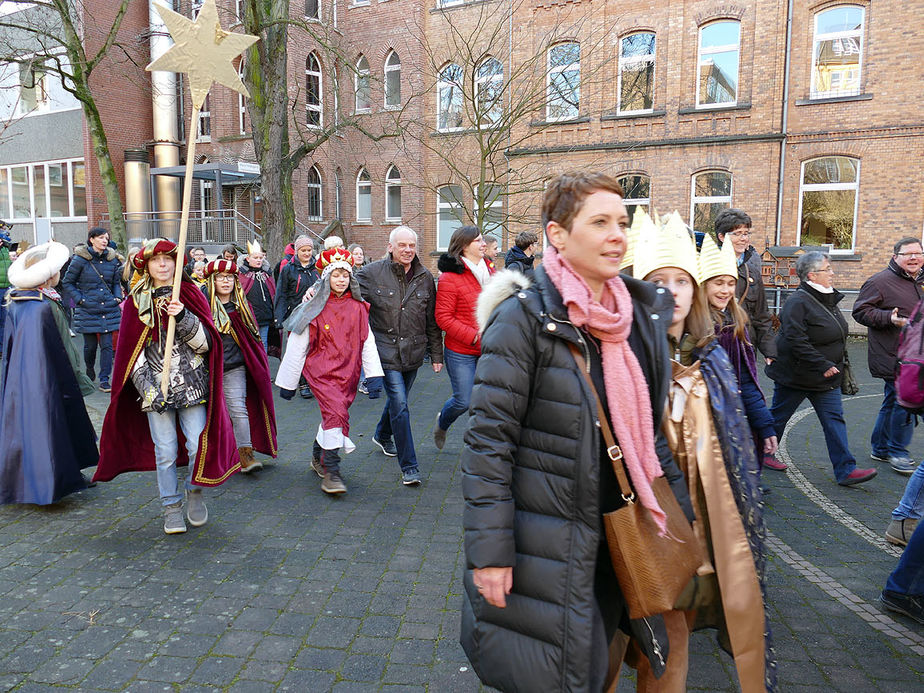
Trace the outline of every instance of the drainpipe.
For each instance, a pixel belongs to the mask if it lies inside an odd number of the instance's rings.
[[[781,124],[781,133],[779,165],[775,236],[775,245],[780,246],[781,240],[782,204],[784,191],[785,161],[787,139],[791,51],[793,0],[789,0],[788,5],[787,23],[785,47],[784,68],[783,97]]]
[[[153,108],[154,164],[156,168],[180,166],[177,104],[178,100],[176,74],[172,72],[156,71],[151,73]],[[181,178],[172,176],[156,176],[154,182],[154,205],[159,212],[178,212],[180,208],[180,184]],[[150,53],[152,62],[169,50],[173,42],[166,27],[157,11],[153,0],[149,0]],[[179,230],[176,224],[169,224],[169,228],[158,228],[155,234],[174,238]],[[161,220],[169,215],[160,215]]]
[[[127,149],[124,153],[125,203],[125,213],[126,227],[129,245],[139,246],[143,240],[153,236],[150,228],[151,206],[151,182],[149,156],[148,149]]]

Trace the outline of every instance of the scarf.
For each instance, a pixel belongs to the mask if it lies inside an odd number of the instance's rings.
[[[490,273],[487,265],[483,258],[476,264],[465,257],[460,255],[459,257],[463,262],[471,271],[481,286],[484,286],[490,277]]]
[[[806,284],[814,289],[818,292],[822,294],[830,294],[834,292],[833,286],[826,287],[817,283],[808,280],[804,280]]]
[[[652,515],[662,534],[666,531],[666,515],[658,504],[651,487],[652,480],[663,474],[655,449],[650,395],[642,369],[627,341],[631,330],[633,314],[631,297],[623,281],[617,276],[605,282],[600,302],[595,301],[586,282],[554,248],[550,247],[545,253],[543,267],[553,284],[560,292],[571,322],[578,327],[584,327],[601,342],[604,379],[612,426],[624,457],[624,462],[639,499]]]

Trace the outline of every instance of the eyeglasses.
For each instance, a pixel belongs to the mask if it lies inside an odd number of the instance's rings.
[[[816,270],[812,271],[815,273],[823,272],[834,273],[834,269],[831,267],[826,267],[828,268],[823,268]]]
[[[903,257],[907,257],[912,259],[924,257],[924,253],[918,252],[900,252],[896,255]]]
[[[734,232],[730,232],[728,235],[738,238],[750,237],[752,231],[736,231]]]

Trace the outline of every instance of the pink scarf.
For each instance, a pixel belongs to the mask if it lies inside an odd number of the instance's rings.
[[[644,375],[637,359],[627,342],[631,328],[633,314],[631,297],[623,281],[617,276],[605,282],[600,302],[595,301],[587,283],[555,249],[550,247],[546,250],[542,266],[561,295],[571,322],[578,327],[586,327],[589,333],[601,341],[604,379],[612,426],[636,493],[643,506],[649,510],[662,533],[666,530],[666,515],[658,504],[651,487],[653,479],[663,474],[655,449],[650,395]]]

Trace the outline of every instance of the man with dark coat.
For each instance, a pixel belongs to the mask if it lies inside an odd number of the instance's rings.
[[[901,474],[910,475],[914,472],[916,465],[910,456],[908,448],[914,429],[913,417],[897,403],[895,387],[896,356],[900,332],[914,308],[924,295],[922,288],[924,281],[924,253],[920,239],[912,237],[904,237],[894,244],[892,257],[887,267],[864,281],[854,305],[852,313],[855,320],[868,328],[868,364],[871,375],[884,380],[884,398],[871,437],[871,459],[888,462],[893,470]]]
[[[364,267],[356,273],[363,299],[370,304],[369,320],[376,342],[383,370],[387,402],[372,439],[388,457],[398,457],[402,473],[402,482],[407,486],[420,485],[420,473],[410,426],[408,395],[425,356],[429,354],[434,372],[439,373],[443,365],[442,333],[435,320],[436,289],[433,277],[417,258],[417,234],[407,226],[399,226],[391,232],[385,258]]]
[[[532,275],[535,258],[534,250],[539,241],[539,237],[535,232],[525,231],[518,234],[515,240],[515,244],[508,251],[505,257],[504,268],[518,271],[528,276]]]

